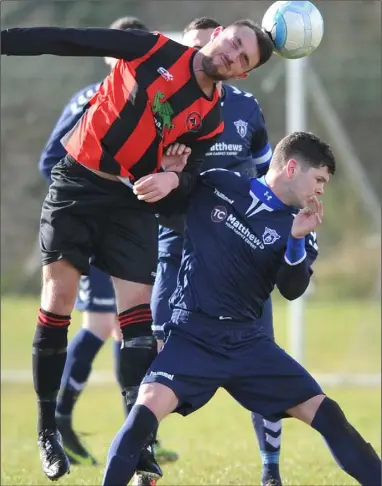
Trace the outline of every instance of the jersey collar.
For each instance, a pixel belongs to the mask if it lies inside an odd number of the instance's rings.
[[[257,198],[269,207],[274,210],[284,210],[293,211],[293,208],[283,203],[273,192],[267,184],[265,180],[265,176],[264,176],[257,179],[255,178],[250,179],[250,189],[252,193],[254,193]]]

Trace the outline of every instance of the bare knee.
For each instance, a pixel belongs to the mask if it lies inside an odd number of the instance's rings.
[[[311,424],[316,413],[323,400],[325,399],[326,395],[320,394],[296,406],[291,408],[286,411],[289,415],[300,420],[309,425]]]
[[[136,306],[142,304],[149,304],[151,298],[152,286],[145,284],[123,280],[115,277],[112,277],[114,287],[116,296],[118,311],[119,313]]]
[[[89,330],[93,334],[103,341],[105,341],[115,332],[116,326],[116,317],[115,313],[107,312],[94,312],[84,311],[82,317],[82,328]]]
[[[61,315],[67,315],[71,313],[73,309],[77,293],[80,272],[68,262],[65,260],[60,260],[43,267],[42,274],[42,283],[41,306],[46,311]]]
[[[136,404],[144,405],[151,410],[151,411],[156,417],[159,422],[169,414],[175,410],[178,404],[178,399],[174,392],[168,387],[159,383],[148,383],[140,386]]]

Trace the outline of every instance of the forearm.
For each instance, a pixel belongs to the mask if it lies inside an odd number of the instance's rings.
[[[293,300],[301,296],[306,290],[309,284],[310,278],[312,273],[309,262],[307,258],[305,247],[305,238],[296,239],[290,236],[288,240],[287,249],[284,257],[284,261],[278,273],[276,284],[281,294],[288,300]]]
[[[202,164],[202,160],[194,160],[189,161],[182,172],[174,172],[178,179],[178,186],[174,189],[164,198],[155,203],[156,209],[159,214],[167,216],[175,214],[184,214],[187,210],[189,199],[196,185]]]

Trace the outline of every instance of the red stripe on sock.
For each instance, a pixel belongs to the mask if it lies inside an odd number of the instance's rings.
[[[144,312],[146,313],[142,313],[133,315],[127,315],[119,316],[118,318],[120,322],[123,322],[127,320],[131,321],[132,320],[136,319],[140,319],[144,318],[148,320],[152,320],[152,316],[151,312]]]
[[[40,309],[38,316],[38,323],[43,326],[48,327],[64,327],[69,326],[70,322],[70,316],[62,316],[56,315],[52,313],[46,313],[44,310]]]
[[[135,320],[127,322],[120,322],[120,327],[121,329],[127,326],[132,324],[147,323],[151,324],[152,321],[147,319],[144,319],[140,320]]]
[[[118,315],[118,319],[121,327],[122,328],[128,325],[139,323],[152,323],[152,316],[150,307],[148,304],[144,304],[144,305],[133,308]]]

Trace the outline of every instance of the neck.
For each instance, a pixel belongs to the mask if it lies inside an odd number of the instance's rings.
[[[286,188],[282,178],[281,174],[273,170],[269,170],[265,176],[265,181],[268,186],[277,197],[280,200],[287,205],[291,204],[289,193]]]
[[[215,82],[209,77],[205,73],[203,69],[202,64],[203,55],[200,51],[195,54],[193,61],[193,67],[196,79],[199,85],[202,90],[208,97],[212,97],[215,87]]]

